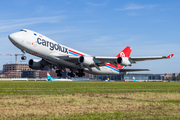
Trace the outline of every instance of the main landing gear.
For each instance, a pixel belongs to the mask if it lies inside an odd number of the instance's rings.
[[[78,69],[78,73],[77,71],[76,73],[77,70],[70,70],[72,71],[68,73],[68,76],[73,77],[75,77],[75,73],[78,77],[83,77],[85,74],[83,69]],[[58,69],[57,71],[56,69],[57,77],[62,77],[62,72],[61,74],[62,70],[62,69]],[[66,71],[63,70],[65,73]]]
[[[72,77],[76,77],[75,76],[73,72],[71,72],[67,74],[69,75],[68,76]]]
[[[22,60],[26,60],[28,58],[26,56],[22,56],[21,58]]]
[[[68,73],[68,76],[70,76],[70,77],[75,77],[75,74],[79,77],[83,77],[85,74],[83,69],[78,69],[78,72],[76,72],[77,70],[71,70],[71,72],[70,73]],[[74,73],[76,73],[74,74]]]
[[[56,70],[57,75],[58,77],[62,77],[62,73],[61,75],[62,70]]]
[[[79,69],[77,73],[75,74],[79,77],[83,77],[85,74],[83,69]]]

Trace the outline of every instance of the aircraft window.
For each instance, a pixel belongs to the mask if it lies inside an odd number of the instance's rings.
[[[28,32],[26,30],[22,29],[23,30],[19,30],[21,31]]]

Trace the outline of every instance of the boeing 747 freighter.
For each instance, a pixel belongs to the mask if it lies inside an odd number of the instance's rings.
[[[130,54],[132,49],[128,46],[123,50],[115,57],[110,57],[92,56],[68,47],[60,44],[56,42],[45,36],[33,31],[27,29],[23,29],[19,31],[11,34],[9,36],[10,41],[18,48],[23,52],[22,58],[20,59],[25,60],[26,58],[25,54],[28,53],[39,57],[43,59],[30,59],[29,62],[29,66],[31,69],[40,70],[44,68],[45,66],[49,66],[52,68],[56,69],[57,76],[62,76],[61,72],[67,70],[64,68],[69,68],[71,72],[67,73],[70,77],[74,77],[76,75],[75,74],[80,77],[84,76],[86,72],[91,74],[108,75],[113,75],[126,74],[127,72],[140,71],[148,71],[148,69],[125,69],[126,66],[130,66],[138,61],[152,60],[161,59],[167,59],[172,58],[173,54],[166,56],[144,57],[130,57]]]

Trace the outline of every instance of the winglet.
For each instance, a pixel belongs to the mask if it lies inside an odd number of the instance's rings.
[[[167,58],[171,58],[175,55],[174,54],[170,54],[172,55],[167,56]]]

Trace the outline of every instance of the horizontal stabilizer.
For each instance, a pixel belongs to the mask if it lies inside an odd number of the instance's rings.
[[[127,72],[140,71],[149,71],[149,69],[118,69],[122,72]]]

